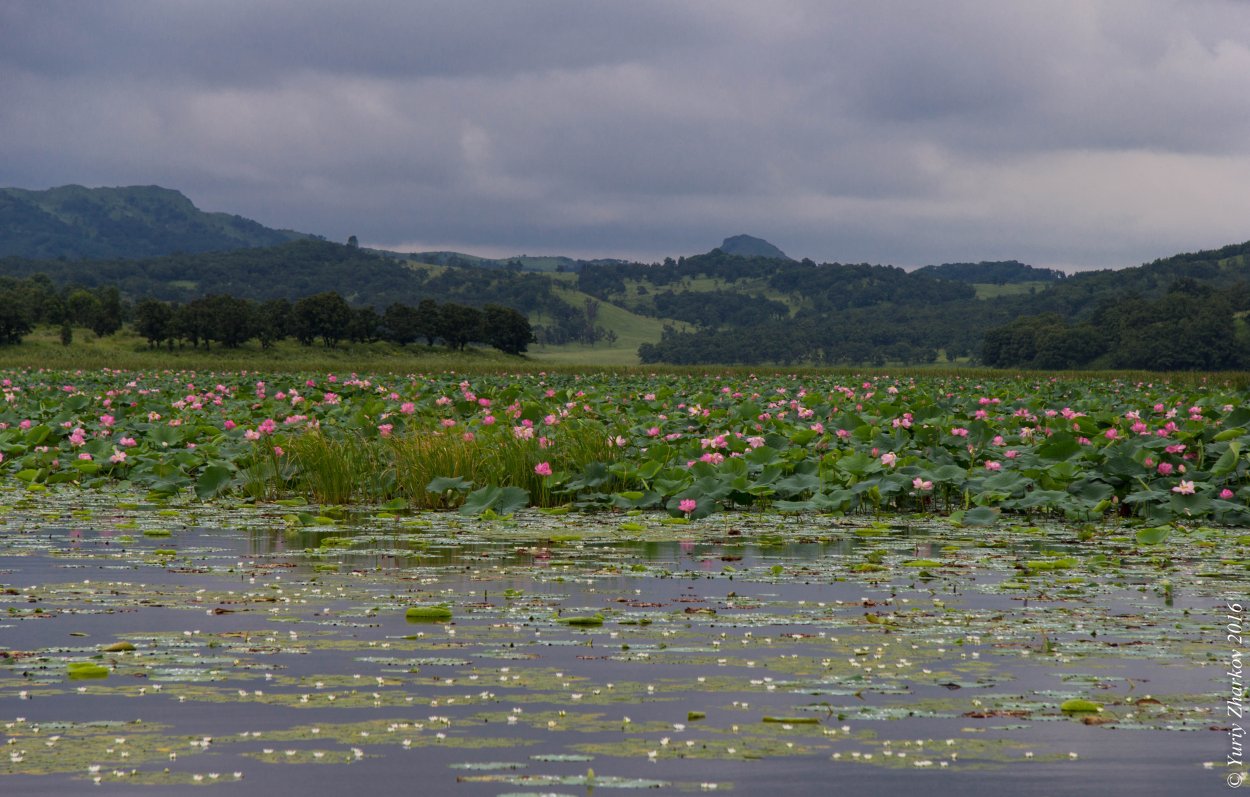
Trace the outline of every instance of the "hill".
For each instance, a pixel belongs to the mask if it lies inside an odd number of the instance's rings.
[[[772,259],[792,260],[783,251],[766,240],[748,235],[742,234],[725,238],[719,248],[723,253],[743,257],[760,257]]]
[[[1013,260],[1011,261],[985,261],[974,263],[948,263],[940,265],[928,265],[916,270],[917,273],[938,278],[976,284],[1004,285],[1010,284],[1049,282],[1065,278],[1064,272],[1052,269],[1034,267]]]
[[[355,305],[381,311],[394,302],[416,307],[424,299],[478,307],[496,303],[525,313],[534,327],[538,357],[607,363],[874,365],[977,361],[996,367],[1191,369],[1250,368],[1250,242],[1165,258],[1133,268],[1064,274],[1014,261],[946,263],[911,271],[887,265],[797,262],[763,239],[734,235],[709,253],[648,264],[609,259],[583,260],[560,256],[485,258],[455,252],[381,253],[264,227],[241,217],[200,211],[179,192],[157,187],[96,189],[69,186],[48,191],[0,190],[0,291],[23,279],[58,306],[71,306],[82,289],[123,304],[151,297],[182,304],[213,293],[258,301],[299,298],[333,290]]]
[[[203,212],[179,191],[153,186],[93,188],[71,185],[40,191],[11,188],[0,189],[0,256],[55,259],[142,258],[183,252],[195,253],[274,245],[309,236],[291,231],[272,229],[237,215]]]
[[[148,297],[182,304],[204,296],[222,294],[255,301],[278,299],[294,300],[329,291],[337,292],[353,305],[382,311],[393,302],[416,306],[424,299],[478,307],[496,303],[525,313],[532,321],[538,342],[546,346],[595,345],[607,340],[629,346],[630,358],[643,340],[659,338],[658,324],[614,308],[574,290],[557,276],[501,268],[449,267],[417,263],[355,247],[307,238],[272,247],[240,249],[225,252],[183,253],[152,258],[82,261],[0,257],[0,289],[7,279],[31,279],[54,286],[69,304],[76,288],[97,292],[114,287],[122,300],[136,303]]]
[[[1132,268],[1079,273],[1056,283],[1025,301],[1002,302],[1014,309],[1014,320],[987,330],[980,354],[984,363],[994,367],[1147,369],[1156,370],[1217,370],[1250,368],[1250,330],[1245,319],[1250,310],[1250,241],[1217,249],[1177,255]]]
[[[509,269],[517,271],[556,272],[575,272],[587,266],[618,264],[629,262],[617,259],[594,259],[590,260],[578,259],[562,256],[531,256],[525,254],[503,258],[487,258],[459,252],[442,250],[417,252],[407,255],[413,260],[420,263],[453,267],[472,267],[490,269]]]

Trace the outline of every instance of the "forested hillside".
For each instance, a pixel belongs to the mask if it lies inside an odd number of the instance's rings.
[[[274,245],[309,236],[291,231],[270,229],[254,221],[236,215],[202,212],[178,191],[152,186],[92,189],[73,185],[39,191],[9,188],[0,189],[0,256],[58,259],[139,258],[182,252],[192,253]]]
[[[1012,322],[987,331],[982,354],[984,363],[993,367],[1207,369],[1250,368],[1250,334],[1244,317],[1250,309],[1250,242],[1214,250],[1178,255],[1133,268],[1079,274],[1062,281],[1024,302]]]
[[[504,269],[454,268],[417,265],[354,247],[305,238],[275,247],[195,254],[183,254],[140,260],[71,261],[0,257],[0,276],[19,278],[37,277],[64,289],[116,289],[124,301],[136,303],[148,297],[182,304],[205,296],[222,294],[259,302],[276,299],[294,300],[329,291],[341,294],[352,306],[373,308],[380,312],[395,301],[417,307],[424,299],[480,308],[490,304],[502,305],[542,319],[534,334],[545,342],[594,341],[610,333],[597,325],[585,306],[574,306],[557,294],[560,286],[544,275]]]
[[[45,192],[0,190],[0,242],[58,256],[0,256],[0,287],[17,307],[34,300],[50,306],[26,308],[37,322],[76,315],[65,308],[88,293],[126,317],[145,299],[184,305],[215,295],[258,303],[297,300],[333,291],[355,308],[381,313],[395,303],[416,307],[425,302],[480,309],[490,305],[521,311],[529,320],[535,342],[544,347],[615,346],[619,357],[646,363],[855,365],[896,363],[965,362],[1012,368],[1224,369],[1250,367],[1250,243],[1165,258],[1133,268],[1065,274],[1012,260],[950,263],[908,271],[888,265],[825,263],[791,259],[766,240],[736,235],[708,253],[654,263],[525,256],[493,260],[454,252],[382,253],[270,229],[238,217],[202,213],[178,192],[157,188],[95,189],[68,187]],[[143,248],[177,250],[160,256],[135,257]]]

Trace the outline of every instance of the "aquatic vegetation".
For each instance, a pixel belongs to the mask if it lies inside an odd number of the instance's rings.
[[[1250,522],[1250,405],[1245,388],[1215,383],[1127,382],[1103,379],[741,375],[575,375],[532,373],[464,378],[456,374],[267,376],[262,374],[135,373],[105,370],[94,372],[11,371],[3,374],[4,408],[0,415],[0,475],[36,492],[58,483],[97,487],[123,483],[162,497],[191,492],[202,500],[233,494],[258,499],[302,497],[323,503],[402,501],[404,505],[506,515],[515,506],[660,510],[679,521],[737,509],[767,509],[790,513],[942,512],[966,527],[990,525],[1007,516],[1056,516],[1079,522],[1119,516],[1142,519],[1153,528],[1200,519],[1235,525]],[[480,490],[511,490],[503,506]]]

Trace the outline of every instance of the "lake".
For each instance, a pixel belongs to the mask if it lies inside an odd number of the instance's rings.
[[[224,793],[499,795],[730,792],[737,794],[957,794],[1214,793],[1244,767],[1226,765],[1237,750],[1228,729],[1248,724],[1227,712],[1241,645],[1227,630],[1247,603],[1246,538],[1238,530],[1180,527],[1161,545],[1142,544],[1128,528],[1028,521],[965,529],[932,518],[725,513],[683,525],[654,514],[546,514],[530,509],[493,522],[446,513],[314,508],[319,525],[293,524],[288,506],[154,503],[123,494],[70,491],[31,498],[14,491],[0,533],[0,793],[181,795],[197,784]]]

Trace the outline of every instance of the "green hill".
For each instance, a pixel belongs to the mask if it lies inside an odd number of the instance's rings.
[[[1035,267],[1014,261],[984,261],[976,263],[950,263],[925,266],[913,272],[929,276],[974,284],[999,285],[1034,283],[1041,283],[1063,279],[1065,274],[1058,270]]]
[[[291,231],[271,229],[241,216],[201,211],[181,192],[156,186],[93,188],[72,185],[40,191],[11,188],[0,188],[0,256],[58,259],[142,258],[183,252],[194,253],[274,245],[309,236]]]
[[[723,253],[743,257],[758,257],[787,260],[791,259],[780,249],[766,240],[748,235],[742,234],[725,238],[719,248]]]
[[[587,266],[619,264],[629,262],[617,259],[602,259],[584,260],[561,256],[540,256],[520,255],[503,258],[489,258],[453,251],[440,250],[410,253],[408,257],[417,262],[441,266],[458,267],[471,267],[491,269],[508,269],[522,271],[549,272],[575,272]]]
[[[533,356],[571,362],[625,363],[865,365],[971,362],[1004,367],[1069,368],[1250,368],[1250,242],[1165,258],[1133,268],[1064,274],[1014,261],[947,263],[910,272],[890,265],[797,262],[765,240],[739,234],[707,253],[648,264],[609,259],[583,260],[560,256],[485,258],[451,251],[411,253],[376,252],[264,227],[241,217],[200,211],[179,192],[157,187],[95,189],[71,186],[45,191],[0,189],[0,291],[8,278],[32,278],[71,305],[73,289],[116,290],[124,302],[153,297],[177,303],[220,292],[256,301],[336,291],[354,305],[382,309],[394,302],[415,306],[424,299],[479,307],[497,303],[527,314],[535,331]]]

